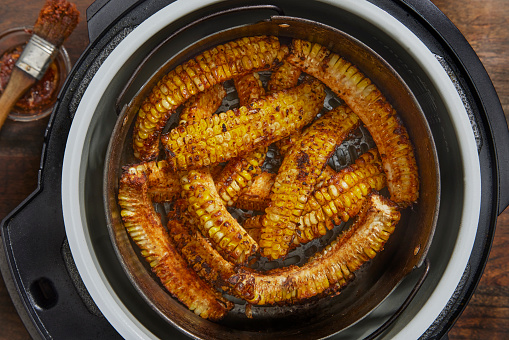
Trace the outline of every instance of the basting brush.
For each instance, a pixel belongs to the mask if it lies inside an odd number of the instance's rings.
[[[2,127],[5,120],[13,107],[18,100],[36,81],[41,79],[49,66],[53,61],[58,53],[60,47],[64,41],[73,31],[79,21],[79,12],[74,4],[70,3],[65,0],[47,0],[44,6],[41,10],[33,29],[33,34],[16,63],[4,92],[0,98],[0,128]]]

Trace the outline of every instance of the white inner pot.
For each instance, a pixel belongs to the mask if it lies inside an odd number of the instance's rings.
[[[90,294],[101,311],[114,328],[126,339],[150,339],[156,337],[145,325],[136,318],[111,285],[101,267],[101,259],[94,248],[94,243],[100,242],[95,234],[91,236],[85,212],[85,197],[84,166],[92,162],[102,163],[103,159],[93,159],[90,151],[95,136],[89,133],[90,124],[96,124],[102,113],[112,109],[105,98],[114,79],[118,82],[119,74],[134,66],[133,55],[142,48],[145,42],[156,35],[170,23],[216,1],[205,2],[196,0],[187,1],[179,0],[167,6],[143,22],[116,47],[100,67],[84,94],[76,113],[70,130],[64,157],[62,180],[62,202],[66,231],[73,257],[82,279]],[[428,288],[426,299],[418,308],[405,312],[403,319],[392,328],[386,337],[406,339],[418,338],[431,324],[443,309],[457,287],[469,259],[476,233],[480,207],[480,169],[476,143],[470,122],[461,99],[449,76],[432,52],[407,28],[386,12],[366,1],[322,1],[367,21],[392,38],[398,45],[402,46],[423,69],[444,102],[459,144],[459,150],[463,172],[463,200],[456,203],[463,205],[457,235],[450,258],[441,277],[432,288]]]

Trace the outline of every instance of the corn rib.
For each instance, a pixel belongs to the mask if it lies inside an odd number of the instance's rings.
[[[396,112],[376,86],[352,64],[326,48],[318,44],[296,39],[294,39],[287,60],[294,65],[299,67],[305,72],[321,80],[346,102],[361,119],[366,126],[374,140],[381,156],[384,169],[387,176],[387,185],[393,201],[405,207],[417,201],[419,192],[419,184],[418,171],[412,146],[406,129]]]
[[[147,175],[142,169],[133,167],[126,170],[121,177],[119,185],[118,203],[121,207],[121,216],[125,227],[130,236],[140,249],[143,256],[168,292],[196,314],[212,320],[219,320],[233,307],[232,303],[224,298],[216,291],[210,287],[203,281],[190,269],[173,244],[162,224],[149,199]]]
[[[261,255],[271,259],[277,259],[285,256],[296,235],[296,229],[308,198],[313,189],[329,158],[335,150],[336,145],[341,143],[346,136],[359,125],[359,119],[348,107],[340,106],[330,111],[316,121],[305,131],[297,142],[290,150],[284,159],[275,180],[270,196],[271,201],[265,211],[266,214],[262,222],[263,226],[260,239]]]
[[[354,275],[355,271],[381,251],[388,240],[400,218],[398,206],[389,200],[379,195],[371,195],[365,202],[357,220],[351,228],[325,249],[316,255],[302,266],[291,266],[264,272],[257,272],[248,269],[240,268],[237,273],[230,278],[230,283],[235,285],[234,292],[249,303],[259,305],[283,305],[307,302],[311,299],[324,296],[337,294]]]
[[[166,150],[167,160],[171,167],[176,170],[194,169],[225,161],[258,148],[267,146],[311,122],[322,107],[325,94],[323,85],[315,80],[303,84],[293,89],[281,91],[253,102],[236,110],[231,110],[201,121],[195,124],[181,124],[162,137]]]
[[[324,183],[322,187],[315,190],[307,202],[297,230],[299,244],[303,244],[323,235],[329,230],[333,228],[334,224],[339,225],[342,221],[346,222],[359,213],[365,199],[372,190],[381,190],[386,184],[385,175],[383,172],[377,150],[372,149],[361,155],[353,164],[337,173]]]
[[[300,76],[302,72],[300,68],[295,66],[284,60],[272,73],[270,78],[267,84],[267,89],[270,93],[279,91],[285,89],[291,88],[297,85]]]
[[[149,160],[155,158],[159,151],[159,136],[167,121],[177,108],[192,96],[226,80],[251,72],[268,68],[283,57],[288,48],[282,49],[277,37],[271,36],[257,36],[253,37],[246,37],[217,46],[178,66],[163,77],[152,89],[150,94],[145,98],[140,107],[134,128],[133,141],[134,155],[141,160]]]
[[[188,172],[182,172],[180,178],[183,195],[187,202],[189,211],[193,217],[197,220],[197,225],[202,234],[210,241],[222,256],[231,261],[238,264],[245,263],[249,256],[253,255],[258,249],[258,245],[229,213],[218,194],[208,168],[201,168],[203,169],[191,170]]]
[[[179,248],[182,255],[193,270],[205,281],[217,289],[228,292],[231,288],[228,282],[229,277],[234,274],[234,265],[230,262],[225,260],[214,248],[209,241],[205,239],[195,227],[196,221],[184,211],[186,203],[177,201],[175,205],[177,208],[170,212],[168,216],[168,232]]]
[[[264,147],[251,152],[245,156],[238,157],[231,160],[229,162],[215,181],[216,189],[223,202],[227,206],[233,206],[238,199],[244,188],[250,187],[254,180],[261,172],[261,167],[266,157],[267,151],[267,147]]]
[[[234,204],[235,207],[246,210],[251,210],[264,211],[267,207],[270,201],[269,199],[270,191],[274,183],[276,175],[275,173],[263,172],[254,179],[252,184],[244,189],[240,194],[237,200]]]

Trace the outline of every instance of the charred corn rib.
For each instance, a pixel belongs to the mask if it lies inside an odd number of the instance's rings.
[[[233,206],[237,200],[243,189],[250,186],[255,178],[261,173],[261,167],[266,157],[267,151],[267,147],[263,147],[263,148],[255,150],[245,156],[237,157],[229,161],[215,182],[217,192],[226,206]]]
[[[194,226],[195,221],[188,216],[184,217],[173,211],[168,215],[168,230],[169,234],[175,241],[182,255],[186,260],[190,267],[205,281],[218,290],[229,291],[230,287],[228,280],[234,272],[234,265],[230,262],[225,260],[200,233]]]
[[[153,202],[162,202],[172,200],[180,191],[180,180],[177,174],[170,168],[165,160],[160,161],[146,161],[135,166],[140,170],[146,173],[148,181],[148,192]],[[181,115],[181,119],[183,119],[187,122],[191,122],[210,117],[218,108],[226,93],[224,89],[221,85],[215,85],[207,91],[200,93],[186,103]]]
[[[267,85],[268,91],[271,92],[276,92],[285,89],[291,88],[297,85],[300,76],[302,72],[299,68],[291,64],[286,61],[282,61],[284,62],[276,68],[272,73]],[[301,131],[297,131],[289,136],[280,140],[276,142],[276,145],[279,150],[281,155],[285,155],[290,148],[301,133]]]
[[[166,289],[176,298],[196,314],[212,320],[219,320],[233,307],[232,303],[225,299],[198,277],[194,271],[189,268],[172,243],[150,201],[148,194],[147,175],[133,166],[125,171],[120,179],[118,201],[122,209],[121,216],[125,227],[130,236],[140,249],[143,256]]]
[[[323,236],[326,232],[334,227],[333,221],[338,225],[342,220],[345,222],[357,215],[367,195],[373,190],[381,190],[385,185],[385,175],[382,170],[377,150],[372,149],[358,158],[354,164],[337,173],[332,168],[328,167],[323,171],[313,192],[306,203],[297,231],[297,237],[294,241],[294,245],[304,244],[318,237]],[[240,196],[236,204],[247,210],[263,210],[259,208],[268,205],[270,191],[275,179],[275,175],[270,173],[262,173],[248,190]],[[243,224],[244,229],[259,243],[262,224],[261,219],[262,215],[258,215],[246,220]]]
[[[265,160],[268,148],[267,146],[253,150],[245,155],[234,158],[230,160],[219,177],[215,180],[216,188],[225,205],[232,206],[239,196],[243,189],[250,186],[255,177],[261,173],[261,168]],[[257,73],[235,78],[235,86],[238,94],[240,106],[245,106],[264,95],[265,91]]]
[[[204,168],[196,170],[192,170],[187,173],[183,172],[180,178],[183,195],[187,201],[188,205],[188,209],[191,214],[197,221],[197,226],[202,233],[226,259],[238,264],[245,263],[249,256],[253,255],[258,249],[258,245],[246,232],[230,214],[223,203],[217,192],[211,175],[207,168]]]
[[[333,176],[320,188],[314,191],[306,204],[305,211],[301,219],[297,232],[299,243],[303,244],[323,235],[334,226],[333,221],[337,226],[343,221],[345,222],[358,214],[363,203],[369,193],[373,190],[381,190],[386,184],[385,175],[383,172],[377,150],[373,149],[362,155],[350,166],[342,170]]]
[[[247,107],[241,107],[237,110],[231,110],[201,121],[195,124],[182,124],[173,129],[162,138],[165,145],[168,162],[173,169],[182,170],[197,168],[225,161],[258,148],[267,146],[309,123],[321,109],[325,95],[324,86],[318,81],[314,80],[302,84],[295,88],[278,92],[274,94],[253,102]]]
[[[201,92],[196,95],[194,99],[191,99],[185,102],[181,114],[179,123],[196,122],[202,119],[209,118],[220,106],[224,97],[226,96],[226,92],[224,88],[221,84],[216,84],[204,92]]]
[[[387,199],[377,195],[372,195],[366,200],[357,220],[351,228],[328,247],[301,267],[293,266],[274,270],[263,273],[245,269],[240,269],[237,274],[230,278],[230,282],[235,285],[235,294],[252,304],[263,305],[302,303],[317,297],[336,294],[354,276],[354,272],[381,251],[392,233],[400,218],[398,206]]]
[[[348,107],[340,106],[330,111],[316,121],[303,133],[301,137],[284,158],[271,191],[269,207],[265,210],[266,214],[262,222],[263,226],[261,234],[260,246],[262,256],[272,259],[276,259],[286,256],[296,234],[296,229],[308,198],[321,173],[326,166],[328,160],[336,148],[349,133],[359,125],[359,119]]]
[[[352,64],[320,45],[301,40],[293,40],[290,55],[286,58],[292,64],[299,67],[305,72],[321,80],[346,102],[359,116],[368,129],[376,144],[381,157],[384,169],[387,176],[387,185],[393,201],[404,207],[416,202],[418,198],[419,185],[418,172],[413,149],[406,129],[396,112],[376,86]]]
[[[124,171],[136,171],[144,174],[147,178],[148,195],[151,201],[161,203],[159,202],[170,201],[181,191],[179,178],[169,167],[166,161],[162,160],[163,161],[150,161],[124,167]]]
[[[133,141],[134,155],[143,160],[148,160],[156,157],[159,149],[159,136],[167,121],[171,115],[178,107],[192,96],[226,80],[258,70],[267,69],[275,62],[282,59],[288,47],[282,49],[277,38],[272,36],[257,36],[253,37],[247,37],[219,45],[178,66],[163,77],[153,88],[140,107],[134,129]]]
[[[165,160],[153,161],[144,162],[130,166],[135,168],[146,173],[148,185],[148,193],[152,202],[159,203],[172,201],[180,194],[181,190],[179,176],[170,168]],[[217,177],[222,170],[222,166],[218,165],[210,169],[212,175]]]
[[[265,95],[265,90],[257,72],[251,73],[244,76],[234,78],[234,85],[236,89],[239,101],[239,106],[246,106],[253,101],[259,99]]]
[[[276,175],[275,173],[263,172],[255,178],[252,184],[243,190],[234,205],[237,208],[248,210],[265,211],[270,201],[270,192],[275,181]],[[315,186],[315,189],[320,187],[336,173],[328,164],[319,177]]]

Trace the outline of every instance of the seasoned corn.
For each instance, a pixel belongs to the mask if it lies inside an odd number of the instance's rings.
[[[258,36],[254,37],[247,37],[219,45],[178,66],[163,77],[153,88],[151,92],[141,104],[135,124],[133,138],[134,155],[143,160],[150,160],[157,156],[159,149],[159,136],[167,121],[177,108],[192,96],[226,80],[258,70],[267,69],[280,58],[284,57],[277,37],[269,36]]]
[[[245,263],[249,256],[253,255],[258,249],[258,245],[246,232],[230,214],[223,203],[216,190],[212,176],[207,168],[206,168],[181,173],[181,185],[183,192],[183,196],[186,200],[188,205],[188,210],[195,219],[198,227],[201,232],[226,259],[238,264]]]
[[[386,184],[385,175],[382,169],[378,153],[376,149],[372,149],[363,154],[351,165],[332,176],[329,180],[325,181],[321,188],[316,189],[310,197],[306,205],[304,213],[300,220],[297,232],[300,244],[305,243],[323,235],[334,226],[333,222],[338,225],[343,221],[345,222],[359,213],[361,207],[369,193],[373,190],[381,190]]]
[[[387,178],[387,185],[393,201],[405,207],[417,201],[419,189],[419,181],[417,167],[413,149],[406,129],[396,112],[376,86],[352,64],[323,46],[294,38],[287,60],[294,65],[299,67],[305,72],[321,80],[346,102],[359,117],[366,126],[374,140],[379,151]]]
[[[325,94],[323,85],[317,81],[311,81],[289,90],[285,90],[252,102],[248,107],[243,106],[236,110],[231,110],[193,124],[181,124],[162,137],[166,149],[167,161],[173,169],[179,170],[194,169],[225,161],[259,148],[264,147],[288,135],[292,132],[311,122],[322,107]]]
[[[233,307],[232,303],[224,298],[215,290],[209,286],[197,276],[195,272],[191,270],[176,248],[162,224],[159,216],[155,211],[149,198],[147,176],[143,170],[132,166],[122,174],[119,185],[118,202],[121,207],[121,216],[125,227],[130,236],[140,249],[142,255],[149,264],[152,270],[160,280],[163,286],[175,297],[190,309],[202,317],[214,320],[219,320]]]
[[[252,304],[261,305],[287,304],[302,303],[316,297],[336,294],[353,277],[353,273],[382,250],[384,245],[392,234],[400,218],[400,213],[397,205],[387,199],[377,195],[371,195],[365,202],[358,218],[352,227],[324,250],[316,255],[302,266],[290,266],[265,272],[258,272],[242,268],[230,278],[230,282],[235,285],[234,290],[235,294]]]
[[[221,104],[223,99],[226,95],[226,91],[222,85],[216,84],[204,92],[200,92],[194,97],[184,103],[180,118],[179,124],[186,123],[195,122],[211,117],[214,112],[218,109]]]
[[[330,111],[316,121],[303,133],[301,137],[284,158],[271,190],[269,206],[265,210],[266,214],[262,222],[263,226],[260,239],[261,255],[272,259],[276,259],[286,256],[290,246],[296,236],[296,229],[308,198],[330,157],[335,150],[336,145],[341,143],[346,136],[359,125],[359,119],[348,107],[340,106]]]

